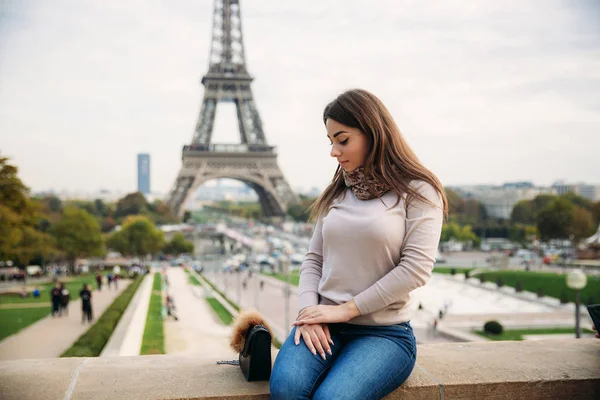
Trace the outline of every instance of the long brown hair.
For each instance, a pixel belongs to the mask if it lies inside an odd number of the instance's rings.
[[[353,89],[342,93],[325,107],[323,114],[324,124],[329,119],[350,127],[358,129],[368,137],[369,143],[369,150],[365,159],[364,172],[366,176],[388,185],[399,196],[396,205],[405,194],[408,202],[415,198],[435,206],[431,202],[409,185],[412,180],[422,180],[432,185],[440,193],[442,200],[442,209],[445,216],[448,212],[448,203],[443,186],[435,175],[423,166],[404,138],[388,110],[378,97],[367,91],[359,89]],[[311,207],[311,219],[315,221],[321,216],[326,214],[333,201],[344,193],[347,189],[344,181],[342,168],[338,165],[332,181]]]

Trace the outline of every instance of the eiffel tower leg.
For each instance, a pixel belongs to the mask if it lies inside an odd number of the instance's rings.
[[[217,103],[216,99],[212,98],[207,98],[205,95],[201,108],[193,139],[192,144],[199,145],[209,145],[211,140],[212,135]]]

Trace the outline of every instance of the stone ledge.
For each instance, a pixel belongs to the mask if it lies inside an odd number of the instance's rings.
[[[569,339],[528,342],[496,342],[419,345],[418,363],[408,381],[386,399],[525,399],[529,400],[574,398],[581,399],[600,398],[600,339]],[[142,399],[146,400],[171,399],[269,399],[268,382],[249,383],[245,381],[237,366],[216,365],[215,359],[206,359],[163,355],[153,356],[92,358],[72,358],[10,361],[0,362],[0,391],[2,399]]]

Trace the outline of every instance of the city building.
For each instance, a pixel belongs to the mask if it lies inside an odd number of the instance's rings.
[[[138,179],[137,190],[142,193],[146,195],[150,195],[150,155],[146,153],[140,153],[137,157],[137,165]]]
[[[588,199],[594,202],[600,201],[600,185],[592,185],[579,182],[580,183],[568,183],[564,181],[556,181],[552,186],[558,195],[566,194],[571,192]]]
[[[501,186],[483,185],[462,186],[450,187],[464,198],[471,198],[476,200],[483,204],[489,217],[500,219],[510,219],[513,208],[519,201],[526,200],[532,200],[537,196],[543,194],[556,194],[556,191],[551,188],[547,188],[535,187],[531,182],[515,182],[513,183],[507,183]]]

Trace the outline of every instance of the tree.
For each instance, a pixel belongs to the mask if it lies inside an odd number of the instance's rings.
[[[73,207],[69,207],[65,209],[61,218],[52,230],[56,239],[57,245],[65,254],[70,263],[72,269],[74,268],[77,257],[100,256],[104,254],[104,240],[102,236],[98,222],[94,217],[84,210]]]
[[[590,212],[591,211],[592,212],[594,219],[594,225],[597,227],[600,223],[600,201],[599,201],[592,204]]]
[[[8,164],[8,158],[4,157],[0,157],[0,204],[18,214],[25,212],[27,207],[27,201],[29,194],[29,190],[23,183],[17,175],[18,168],[12,165]]]
[[[141,192],[136,192],[128,194],[123,198],[118,200],[115,214],[115,218],[120,218],[132,215],[139,215],[146,211],[148,207],[148,204],[144,196]]]
[[[572,221],[569,227],[569,233],[574,236],[575,243],[579,242],[582,239],[586,238],[590,236],[594,233],[596,226],[594,223],[594,221],[592,213],[584,208],[575,206]]]
[[[177,231],[173,237],[166,245],[163,250],[165,254],[173,255],[177,255],[186,253],[189,254],[194,252],[194,246],[192,242],[186,240],[183,234]]]
[[[542,240],[557,239],[566,239],[569,235],[569,228],[573,220],[573,214],[574,206],[567,200],[563,198],[556,198],[545,208],[537,215],[537,228],[541,236]]]
[[[0,260],[12,260],[16,265],[24,266],[37,257],[48,257],[56,253],[52,238],[47,234],[39,230],[41,223],[39,203],[29,198],[29,191],[17,175],[17,167],[10,165],[7,158],[0,157]]]
[[[513,223],[528,224],[534,224],[536,221],[536,211],[534,208],[534,202],[526,200],[522,200],[517,203],[513,208],[511,215],[511,220]]]
[[[156,228],[154,224],[145,216],[130,216],[125,221],[121,229],[110,236],[108,240],[108,246],[124,255],[141,256],[157,253],[165,244],[163,232]]]

